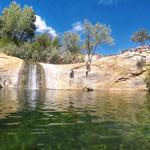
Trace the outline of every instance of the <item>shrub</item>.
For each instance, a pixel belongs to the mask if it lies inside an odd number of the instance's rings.
[[[145,66],[146,62],[147,61],[143,58],[140,59],[142,60],[138,60],[136,66],[137,64],[137,67],[141,69]]]
[[[149,92],[150,92],[150,66],[149,66],[147,74],[145,79],[146,87],[147,87]]]

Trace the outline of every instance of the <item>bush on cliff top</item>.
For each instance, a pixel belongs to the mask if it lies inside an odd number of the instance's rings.
[[[5,53],[9,55],[15,56],[20,58],[28,60],[39,61],[49,63],[60,63],[60,60],[63,60],[63,63],[75,63],[82,62],[84,58],[79,57],[83,49],[91,58],[95,54],[96,49],[99,45],[107,43],[108,44],[113,42],[113,38],[111,36],[111,31],[110,27],[99,23],[93,25],[89,20],[84,21],[82,35],[78,34],[73,31],[65,32],[62,39],[60,40],[57,38],[52,37],[52,35],[46,33],[39,35],[36,34],[36,25],[35,27],[36,16],[34,11],[31,7],[25,6],[22,8],[16,2],[12,2],[9,7],[5,8],[1,14],[0,19],[0,50]]]

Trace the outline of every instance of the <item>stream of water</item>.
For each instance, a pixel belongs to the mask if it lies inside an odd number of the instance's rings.
[[[37,65],[35,64],[30,64],[29,67],[28,83],[27,84],[28,89],[38,89],[39,87],[38,82],[39,84],[37,76]]]

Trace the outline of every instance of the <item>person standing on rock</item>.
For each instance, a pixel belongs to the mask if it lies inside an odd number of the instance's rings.
[[[87,69],[86,73],[86,77],[88,77],[88,74],[91,70],[91,66],[90,62],[87,62],[86,65],[86,71]]]
[[[70,78],[69,85],[71,86],[73,82],[74,78],[74,71],[75,70],[71,69]]]

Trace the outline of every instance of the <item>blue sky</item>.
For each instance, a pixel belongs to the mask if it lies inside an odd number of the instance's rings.
[[[128,48],[138,46],[129,40],[132,33],[142,28],[146,28],[150,33],[150,0],[15,0],[22,6],[25,4],[32,6],[38,16],[37,17],[38,21],[37,22],[38,32],[42,32],[46,30],[54,35],[62,35],[66,31],[71,30],[75,30],[79,32],[82,30],[82,23],[85,18],[90,20],[93,24],[99,22],[103,24],[110,25],[112,30],[112,35],[115,40],[115,45],[111,46],[102,45],[101,47],[97,49],[97,52],[104,54],[112,54],[116,53],[120,50]],[[11,0],[0,0],[0,13],[4,7],[8,6]]]

